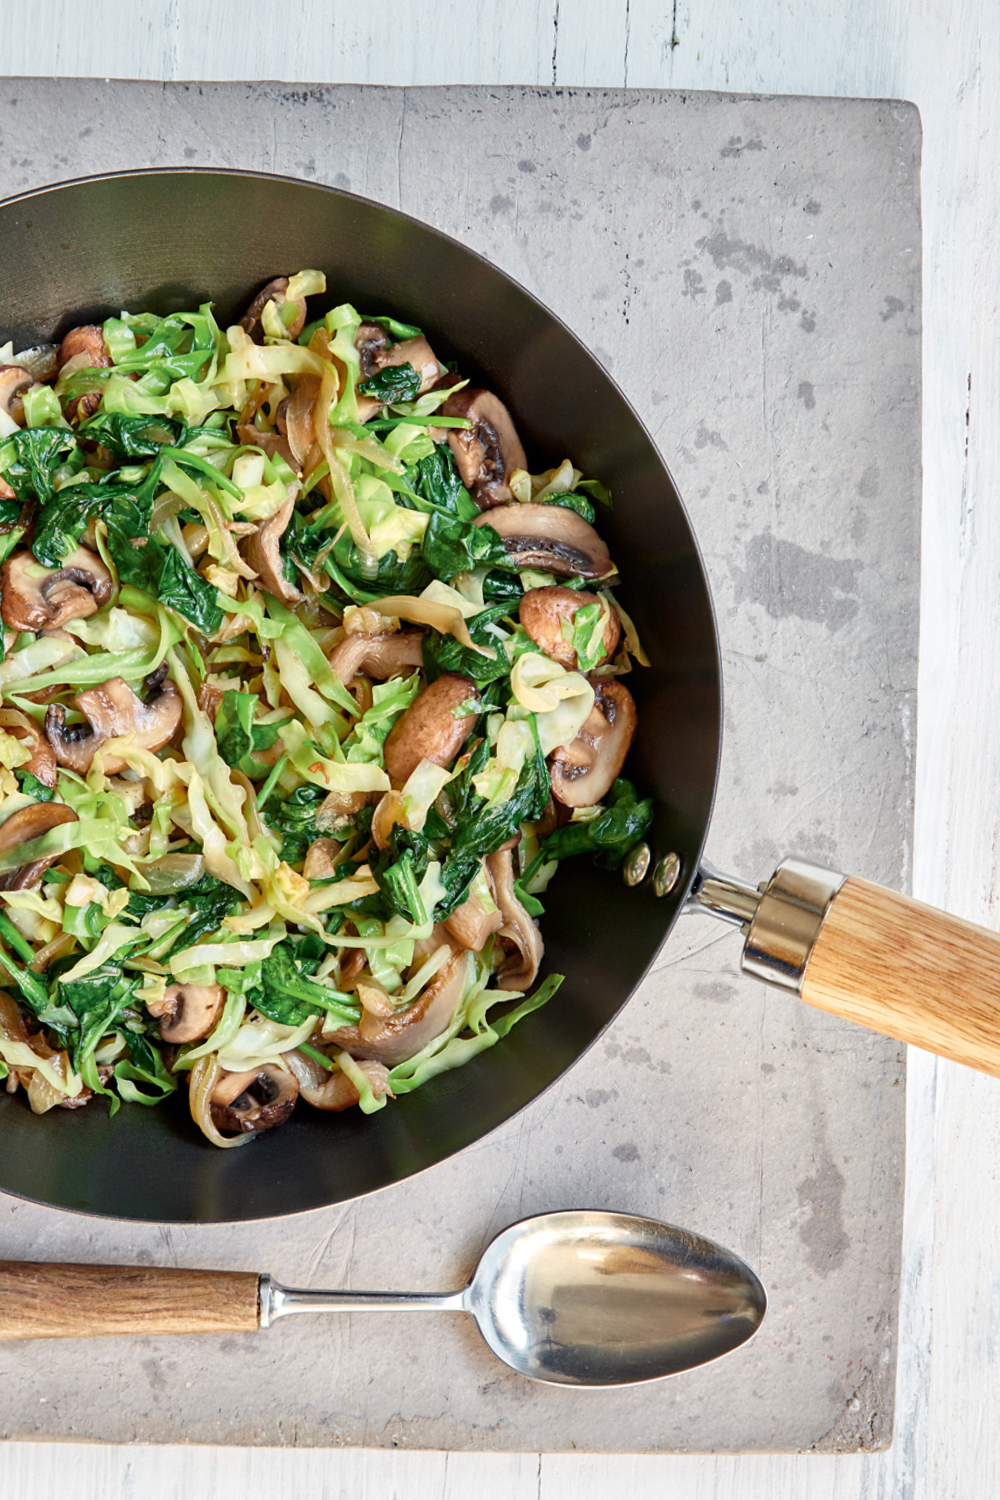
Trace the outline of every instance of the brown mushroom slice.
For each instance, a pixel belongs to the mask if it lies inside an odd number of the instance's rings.
[[[592,526],[576,512],[564,505],[531,503],[502,505],[489,510],[475,520],[476,525],[488,525],[497,532],[518,568],[531,568],[545,570],[560,576],[576,575],[587,578],[602,578],[613,572],[614,568],[607,546]]]
[[[347,793],[334,791],[329,793],[316,811],[314,820],[318,829],[329,832],[342,828],[372,799],[372,794],[365,792],[351,792]]]
[[[160,1037],[166,1042],[176,1045],[198,1041],[208,1036],[220,1017],[225,1001],[225,992],[220,985],[173,984],[167,988],[162,1000],[150,1002],[146,1008],[158,1019]]]
[[[571,636],[573,615],[580,609],[601,602],[597,595],[556,585],[530,590],[522,596],[519,607],[519,620],[526,632],[545,654],[569,670],[577,670],[577,653],[563,631],[563,621],[568,621],[567,628]],[[604,654],[594,666],[600,665],[612,655],[618,643],[620,628],[616,612],[609,608],[604,627]]]
[[[630,692],[619,679],[595,682],[595,701],[592,709],[576,737],[569,745],[557,748],[550,759],[551,790],[554,797],[568,807],[592,806],[600,802],[610,789],[621,770],[633,737],[637,720],[635,703]]]
[[[289,277],[282,276],[271,280],[252,301],[239,323],[256,343],[263,340],[262,318],[267,302],[272,301],[281,306],[286,302],[286,294],[289,284]],[[298,338],[305,324],[306,314],[306,300],[302,298],[294,301],[294,305],[297,309],[295,318],[287,328],[286,337],[293,341]]]
[[[58,355],[59,345],[55,343],[46,343],[18,351],[15,357],[16,365],[27,371],[36,382],[46,383],[54,379],[58,370]]]
[[[0,366],[0,409],[14,422],[20,427],[24,426],[23,394],[35,384],[30,373],[21,366]]]
[[[341,1069],[326,1075],[321,1083],[315,1084],[300,1083],[300,1096],[314,1107],[324,1111],[340,1111],[358,1104],[360,1100],[360,1094],[354,1083]],[[357,1060],[357,1067],[368,1079],[375,1097],[379,1098],[386,1094],[391,1094],[388,1069],[384,1064],[373,1060]]]
[[[442,408],[442,415],[467,419],[472,425],[467,429],[449,429],[447,439],[463,483],[483,510],[508,504],[514,499],[508,483],[515,469],[527,469],[526,455],[507,408],[493,393],[478,388],[466,387],[449,398]]]
[[[282,505],[272,516],[257,527],[255,533],[246,540],[245,547],[246,561],[255,569],[265,590],[284,603],[293,604],[301,602],[303,594],[285,578],[283,562],[279,548],[279,543],[290,522],[295,502],[295,494],[290,492]]]
[[[359,673],[365,673],[368,677],[381,681],[410,668],[422,666],[422,632],[418,630],[403,630],[372,635],[359,633],[349,634],[334,648],[328,660],[332,670],[346,685]]]
[[[426,338],[418,336],[391,346],[378,360],[377,368],[383,369],[392,366],[410,365],[420,377],[420,384],[417,394],[423,394],[435,385],[440,375],[440,366]]]
[[[377,1061],[390,1068],[413,1056],[447,1028],[462,997],[467,971],[467,957],[465,950],[453,945],[452,955],[413,1002],[390,1016],[380,1019],[366,1016],[359,1027],[341,1028],[333,1035],[333,1041],[356,1058]],[[441,928],[437,945],[449,939]]]
[[[257,1134],[285,1123],[293,1110],[299,1093],[299,1084],[293,1073],[275,1064],[267,1064],[255,1071],[235,1073],[223,1071],[212,1093],[210,1104],[211,1119],[217,1130],[233,1134]]]
[[[291,396],[281,403],[276,414],[277,427],[286,436],[294,461],[293,466],[301,472],[311,451],[316,443],[315,418],[315,407],[321,386],[320,377],[306,373],[300,378]]]
[[[77,814],[73,809],[61,803],[51,802],[37,802],[16,812],[0,826],[0,854],[41,837],[51,829],[62,824],[78,821]],[[44,871],[61,856],[57,853],[23,865],[0,876],[0,890],[26,889],[37,885]]]
[[[0,616],[11,629],[36,631],[57,629],[70,620],[86,618],[94,614],[110,600],[114,587],[111,573],[97,554],[82,546],[75,549],[59,569],[47,569],[37,562],[30,551],[22,549],[7,559],[0,570]]]
[[[57,781],[58,769],[53,751],[38,725],[23,711],[4,707],[0,712],[0,729],[25,743],[31,756],[26,764],[18,769],[25,771],[46,787],[54,789]]]
[[[502,915],[499,937],[508,940],[516,951],[498,972],[498,986],[503,989],[525,991],[534,983],[544,952],[544,945],[539,929],[516,895],[512,855],[510,849],[490,856],[487,862],[491,877],[496,901]]]
[[[504,925],[504,916],[498,905],[490,912],[476,894],[470,893],[465,900],[455,908],[444,924],[447,930],[464,948],[480,953],[488,939]],[[493,886],[489,865],[484,862],[483,866],[491,891]]]
[[[166,664],[144,680],[148,698],[144,703],[122,678],[115,678],[75,696],[74,703],[88,722],[84,725],[65,726],[65,708],[57,704],[51,704],[46,713],[45,732],[58,763],[83,775],[89,771],[95,753],[107,740],[132,733],[134,747],[153,751],[160,748],[171,739],[182,721],[182,699],[173,682],[166,678]],[[127,762],[122,756],[110,755],[103,760],[104,775],[114,775],[126,768]]]
[[[82,356],[81,367],[110,368],[113,363],[106,344],[102,327],[95,325],[82,325],[71,330],[64,338],[59,347],[56,362],[59,371],[71,359]]]
[[[389,339],[387,333],[377,325],[369,323],[361,323],[356,331],[354,339],[354,345],[359,354],[361,378],[368,378],[381,367],[380,361],[382,354],[389,349]]]
[[[476,721],[475,714],[455,715],[462,704],[476,697],[475,683],[460,674],[448,672],[441,675],[417,696],[391,730],[384,744],[384,765],[392,781],[404,784],[423,759],[446,767],[459,751],[471,733]]]

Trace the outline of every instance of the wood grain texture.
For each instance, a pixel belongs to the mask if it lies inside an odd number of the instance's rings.
[[[817,937],[804,976],[801,994],[807,1003],[868,1028],[1000,1078],[1000,935],[858,878],[849,877],[834,900]]]
[[[254,1331],[259,1327],[259,1277],[254,1274],[167,1268],[46,1264],[0,1261],[0,1339],[58,1338]]]

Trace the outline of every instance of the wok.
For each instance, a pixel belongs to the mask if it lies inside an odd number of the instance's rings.
[[[136,1219],[215,1222],[271,1217],[343,1201],[398,1181],[471,1144],[518,1111],[576,1061],[632,994],[686,902],[696,902],[749,930],[743,966],[822,1007],[1000,1074],[1000,938],[874,887],[790,860],[760,889],[713,873],[700,862],[715,791],[721,739],[721,662],[710,594],[696,542],[676,488],[650,437],[616,385],[569,330],[522,288],[463,245],[404,215],[338,190],[275,177],[199,170],[137,173],[89,179],[16,197],[0,205],[0,339],[25,348],[126,308],[167,313],[212,297],[222,320],[239,314],[251,292],[275,275],[309,266],[327,271],[331,299],[426,327],[439,358],[453,359],[508,403],[535,469],[566,457],[613,488],[616,508],[600,522],[624,581],[622,594],[653,664],[630,677],[640,716],[627,771],[656,805],[650,841],[659,861],[638,854],[630,869],[635,886],[582,860],[566,861],[546,900],[546,969],[567,975],[559,994],[496,1047],[373,1116],[303,1111],[245,1152],[208,1148],[181,1102],[154,1110],[126,1107],[113,1122],[101,1108],[32,1116],[19,1099],[0,1099],[0,1189],[60,1207]]]

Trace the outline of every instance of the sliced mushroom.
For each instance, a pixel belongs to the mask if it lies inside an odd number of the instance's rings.
[[[475,519],[475,525],[488,525],[500,535],[508,552],[519,568],[543,569],[561,576],[576,575],[587,578],[601,578],[615,570],[607,547],[596,531],[576,511],[564,506],[531,502],[498,506]]]
[[[515,891],[512,853],[508,850],[490,856],[487,862],[490,872],[496,901],[502,915],[499,937],[507,940],[515,951],[498,972],[498,984],[500,988],[524,991],[535,981],[544,951],[544,945],[539,929],[518,898]]]
[[[65,708],[57,704],[51,704],[46,713],[45,732],[58,763],[83,775],[89,771],[95,752],[109,739],[129,734],[134,735],[134,747],[148,750],[158,750],[171,739],[181,722],[182,701],[176,686],[166,677],[165,663],[157,672],[146,678],[144,685],[149,696],[144,703],[122,678],[115,678],[75,696],[74,703],[88,722],[84,725],[65,726]],[[104,758],[103,769],[105,775],[114,775],[126,768],[127,762],[122,756],[111,755]]]
[[[114,587],[111,573],[97,554],[81,546],[69,555],[60,569],[47,569],[37,562],[29,550],[20,550],[8,558],[0,571],[0,616],[11,629],[36,631],[57,629],[70,620],[92,616],[110,600]]]
[[[316,811],[315,820],[317,828],[324,831],[333,831],[342,827],[354,818],[357,814],[372,799],[372,794],[365,792],[355,792],[347,793],[334,791],[329,793]]]
[[[322,1076],[308,1075],[298,1065],[298,1056],[294,1053],[284,1055],[299,1077],[300,1095],[306,1102],[323,1111],[340,1111],[357,1104],[360,1099],[360,1093],[352,1080],[339,1068],[332,1073],[320,1069],[320,1065],[314,1064],[317,1074],[322,1072]],[[386,1094],[392,1095],[387,1068],[381,1063],[368,1060],[361,1060],[356,1063],[359,1069],[368,1079],[375,1097],[379,1098]]]
[[[413,1002],[390,1016],[380,1019],[366,1015],[359,1027],[341,1028],[333,1035],[333,1041],[356,1058],[375,1060],[390,1068],[411,1057],[444,1031],[450,1022],[462,997],[467,969],[467,956],[465,950],[455,945],[443,928],[435,930],[437,948],[443,940],[453,948],[452,955]]]
[[[62,824],[77,821],[77,815],[73,809],[61,803],[51,802],[37,802],[16,812],[0,826],[0,853],[16,848],[41,837],[51,829]],[[61,856],[57,853],[21,866],[0,876],[0,889],[7,890],[26,889],[37,885],[44,871]]]
[[[526,632],[545,654],[569,670],[577,670],[577,655],[570,640],[566,638],[562,626],[565,620],[570,636],[573,616],[580,609],[600,602],[598,595],[554,585],[528,591],[521,599],[519,607],[519,620]],[[620,628],[616,611],[609,609],[604,628],[604,655],[593,666],[599,665],[613,654],[619,638]]]
[[[162,1000],[148,1003],[147,1009],[159,1020],[159,1035],[165,1041],[175,1045],[197,1041],[207,1037],[219,1020],[225,1001],[225,992],[220,985],[173,984],[167,988]]]
[[[234,1134],[255,1134],[285,1123],[293,1110],[298,1096],[299,1085],[294,1073],[274,1064],[267,1064],[256,1071],[233,1073],[223,1071],[213,1091],[210,1102],[211,1119],[219,1131]]]
[[[445,922],[446,928],[464,948],[480,952],[490,936],[499,930],[504,924],[504,915],[496,905],[490,912],[475,894],[471,894],[456,908]],[[493,884],[488,863],[483,865],[492,892]]]
[[[245,546],[246,561],[257,571],[264,588],[275,597],[288,604],[300,603],[304,595],[285,577],[279,543],[290,522],[295,502],[295,492],[290,492],[282,505],[270,518],[259,525],[253,535],[247,539]]]
[[[58,343],[45,343],[17,352],[15,358],[16,364],[28,372],[35,381],[42,383],[50,382],[56,376],[58,367]]]
[[[509,485],[510,477],[516,469],[527,469],[527,458],[507,408],[493,393],[478,388],[466,387],[449,398],[442,408],[442,415],[467,419],[472,425],[467,429],[448,429],[448,441],[463,483],[483,510],[508,504],[513,498]]]
[[[264,338],[261,321],[266,304],[271,301],[278,305],[284,304],[289,283],[288,277],[281,276],[270,281],[252,301],[240,321],[240,325],[256,343]],[[286,336],[293,341],[299,337],[305,324],[306,312],[306,302],[304,298],[293,301],[297,310],[295,318],[287,329]]]
[[[15,709],[5,708],[0,710],[0,729],[25,743],[31,759],[20,770],[26,771],[45,786],[54,789],[57,781],[57,764],[51,747],[37,724],[25,712]]]
[[[576,737],[569,745],[557,748],[550,759],[551,788],[553,796],[568,807],[594,806],[605,796],[620,772],[632,740],[637,720],[635,704],[631,694],[620,680],[595,681],[595,701],[592,709]]]
[[[368,378],[381,367],[379,361],[382,353],[389,348],[389,339],[387,333],[377,325],[368,323],[361,323],[355,333],[354,344],[360,356],[360,370],[362,378]]]
[[[373,635],[358,633],[347,635],[334,649],[329,658],[331,669],[346,685],[361,671],[373,679],[381,681],[407,669],[422,666],[422,632],[415,630],[404,630]]]
[[[445,673],[419,693],[389,733],[384,745],[384,763],[390,778],[397,783],[405,782],[423,759],[446,767],[459,751],[471,733],[476,721],[475,714],[462,714],[456,717],[456,712],[465,701],[476,696],[475,683],[458,673]]]
[[[65,336],[60,345],[57,356],[57,367],[60,371],[70,359],[82,356],[81,367],[108,368],[112,366],[112,359],[106,345],[102,328],[97,325],[83,325],[73,329]]]
[[[236,424],[236,433],[238,441],[242,444],[260,449],[270,458],[279,455],[293,469],[298,467],[287,436],[280,432],[261,430],[255,427],[252,422]]]
[[[23,395],[34,383],[32,376],[22,366],[0,366],[0,409],[21,428],[24,424],[23,403]]]

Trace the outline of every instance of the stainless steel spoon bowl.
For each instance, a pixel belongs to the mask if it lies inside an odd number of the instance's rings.
[[[704,1364],[742,1345],[759,1327],[766,1309],[766,1292],[754,1272],[730,1251],[688,1231],[637,1216],[590,1210],[557,1212],[532,1217],[508,1227],[489,1244],[465,1290],[451,1294],[340,1293],[286,1289],[265,1276],[261,1283],[261,1327],[289,1313],[340,1310],[461,1310],[472,1314],[489,1348],[517,1373],[538,1381],[588,1387],[619,1386],[656,1379]]]

